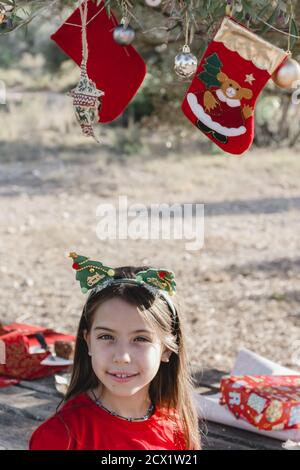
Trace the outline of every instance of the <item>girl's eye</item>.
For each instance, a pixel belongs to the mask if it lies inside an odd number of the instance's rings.
[[[107,335],[102,335],[97,338],[98,339],[105,340],[109,340],[114,339],[113,336],[106,334]],[[134,339],[140,341],[145,342],[149,342],[149,339],[142,337],[138,337]]]

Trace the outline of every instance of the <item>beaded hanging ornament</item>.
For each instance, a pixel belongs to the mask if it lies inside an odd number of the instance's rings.
[[[89,77],[87,71],[88,52],[87,37],[87,17],[88,1],[84,0],[83,5],[80,0],[79,0],[79,4],[82,26],[82,58],[80,79],[76,87],[67,94],[73,98],[73,104],[75,115],[84,135],[88,137],[93,137],[99,144],[99,141],[95,135],[93,126],[98,119],[98,115],[101,108],[101,99],[105,93],[101,90],[97,89],[96,85]]]

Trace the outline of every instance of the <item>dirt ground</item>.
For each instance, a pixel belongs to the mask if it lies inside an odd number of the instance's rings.
[[[179,299],[185,314],[188,332],[188,348],[192,364],[198,369],[211,367],[229,370],[239,349],[244,346],[288,366],[300,369],[300,218],[300,158],[296,151],[255,150],[241,158],[232,156],[203,154],[196,148],[167,146],[163,152],[156,145],[145,156],[139,153],[119,158],[100,146],[79,139],[70,145],[37,148],[27,142],[2,146],[0,170],[0,320],[4,322],[18,321],[54,327],[62,331],[75,333],[84,299],[76,282],[67,252],[74,251],[98,259],[111,266],[147,264],[171,268],[176,274]],[[119,195],[127,196],[129,204],[178,203],[205,203],[205,245],[197,251],[187,251],[186,240],[98,240],[95,230],[99,221],[96,212],[98,204],[111,203],[117,206]],[[29,151],[33,158],[26,158]]]

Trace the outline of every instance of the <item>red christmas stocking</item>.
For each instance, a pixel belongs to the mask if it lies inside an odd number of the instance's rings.
[[[287,57],[287,53],[269,43],[228,17],[225,17],[213,40],[209,45],[199,65],[195,76],[187,92],[182,105],[182,110],[191,122],[216,144],[225,151],[232,154],[241,154],[251,147],[254,135],[254,107],[259,94],[273,73]]]
[[[88,5],[87,26],[88,58],[87,71],[89,78],[96,83],[97,88],[105,92],[103,97],[99,121],[108,122],[117,118],[137,92],[146,74],[146,65],[143,59],[132,46],[122,46],[116,43],[113,37],[113,30],[119,24],[112,12],[109,18],[106,12],[103,0],[98,7],[93,1],[89,0]],[[51,37],[63,50],[69,56],[80,66],[82,58],[82,48],[81,21],[79,8],[77,8],[65,22]]]

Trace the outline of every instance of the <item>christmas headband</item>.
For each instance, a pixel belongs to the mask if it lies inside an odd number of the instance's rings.
[[[173,272],[163,269],[150,268],[144,271],[140,271],[136,273],[134,278],[115,278],[115,272],[113,268],[104,265],[100,262],[91,260],[87,257],[79,255],[76,253],[72,252],[68,255],[73,259],[73,268],[76,272],[76,278],[80,283],[82,293],[87,293],[90,289],[95,292],[99,292],[104,289],[109,285],[125,283],[135,285],[140,285],[144,287],[154,295],[159,294],[166,301],[172,312],[174,323],[178,319],[175,308],[169,296],[175,295],[176,289],[176,283]]]

